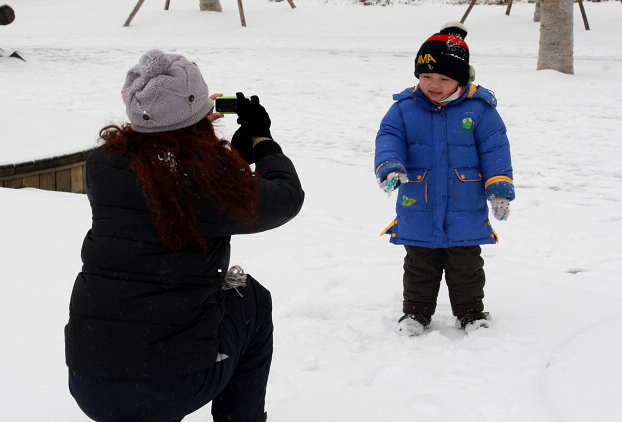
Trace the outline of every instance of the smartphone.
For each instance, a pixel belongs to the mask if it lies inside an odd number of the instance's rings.
[[[215,100],[215,111],[219,113],[226,114],[235,114],[235,106],[237,99],[236,97],[226,97],[217,97]]]

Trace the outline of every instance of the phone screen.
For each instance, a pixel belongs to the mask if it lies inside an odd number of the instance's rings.
[[[215,100],[215,111],[220,113],[227,114],[231,114],[235,113],[235,106],[237,98],[235,97],[217,97]]]

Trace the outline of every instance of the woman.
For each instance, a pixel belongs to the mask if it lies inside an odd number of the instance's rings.
[[[128,73],[122,94],[130,124],[104,127],[99,136],[106,142],[87,161],[87,192],[94,220],[82,247],[83,268],[76,280],[71,298],[69,322],[65,329],[66,349],[70,391],[86,415],[99,422],[145,421],[158,422],[178,421],[211,401],[214,421],[265,421],[264,402],[272,351],[271,301],[269,292],[237,266],[229,271],[230,235],[275,229],[297,215],[305,198],[294,166],[270,135],[270,118],[256,96],[249,100],[239,93],[236,106],[240,126],[231,144],[216,137],[212,123],[223,115],[213,111],[214,99],[196,66],[182,56],[151,49]],[[248,166],[255,162],[255,172]]]

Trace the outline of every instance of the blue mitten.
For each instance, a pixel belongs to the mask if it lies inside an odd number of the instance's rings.
[[[377,181],[381,189],[388,194],[399,187],[403,183],[407,183],[408,179],[406,174],[406,170],[402,164],[396,161],[388,161],[380,165],[376,173]]]

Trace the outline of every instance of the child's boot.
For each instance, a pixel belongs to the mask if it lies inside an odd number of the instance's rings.
[[[482,327],[485,328],[491,328],[492,324],[488,319],[489,312],[468,312],[468,313],[458,316],[456,322],[456,328],[464,330],[468,333],[476,330]]]
[[[425,330],[430,328],[431,320],[431,316],[420,313],[405,313],[399,320],[396,330],[399,334],[403,335],[412,336],[417,336],[422,334]]]

